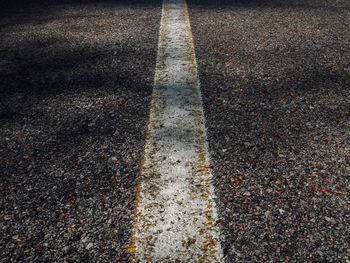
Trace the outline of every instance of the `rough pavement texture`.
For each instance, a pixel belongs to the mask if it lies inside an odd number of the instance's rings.
[[[84,1],[71,5],[68,1],[54,4],[48,1],[2,11],[0,22],[0,191],[0,258],[2,262],[105,262],[128,261],[128,255],[125,249],[129,244],[131,223],[133,219],[134,201],[139,172],[139,162],[145,136],[156,56],[161,8],[161,2],[136,1]]]
[[[348,1],[240,1],[213,1],[189,0],[189,7],[207,123],[210,149],[213,163],[226,262],[350,262],[350,61],[350,5]]]
[[[161,2],[149,3],[138,1],[82,1],[73,5],[67,2],[44,4],[36,4],[1,11],[0,26],[0,215],[0,259],[5,262],[68,262],[77,261],[102,262],[129,261],[125,248],[129,243],[136,185],[152,87],[161,10]],[[346,0],[270,1],[207,1],[191,0],[189,4],[204,102],[219,207],[224,250],[227,262],[349,262],[350,248],[349,222],[350,218],[350,139],[350,67],[349,4]]]

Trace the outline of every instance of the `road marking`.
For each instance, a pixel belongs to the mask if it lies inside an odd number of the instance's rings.
[[[202,104],[192,37],[187,7],[185,0],[164,0],[163,6],[159,40],[158,53],[147,138],[142,161],[141,173],[134,220],[132,245],[128,249],[133,255],[136,262],[223,262],[223,257],[216,220],[217,215],[214,190],[211,183],[212,179]]]

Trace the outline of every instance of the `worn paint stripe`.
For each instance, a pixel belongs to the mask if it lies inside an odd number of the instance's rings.
[[[153,94],[150,112],[148,131],[142,162],[141,172],[133,232],[133,240],[129,250],[134,256],[135,261],[139,262],[222,262],[223,258],[216,221],[217,215],[214,190],[211,183],[212,179],[200,90],[188,12],[185,0],[164,0],[163,7]]]

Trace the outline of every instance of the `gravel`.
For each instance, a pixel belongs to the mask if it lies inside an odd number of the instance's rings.
[[[41,1],[31,4],[21,4],[2,11],[0,22],[0,211],[0,258],[2,262],[111,262],[128,261],[129,257],[126,248],[130,243],[130,232],[133,219],[134,202],[138,179],[140,157],[143,146],[151,97],[161,11],[161,1],[129,1],[77,1],[73,4],[68,1]]]
[[[350,262],[350,62],[350,4],[347,0],[330,1],[302,0],[288,1],[277,0],[253,1],[215,1],[189,0],[189,7],[207,123],[210,151],[212,159],[223,244],[226,262]]]
[[[21,4],[19,0],[13,0],[10,8],[1,8],[0,27],[0,214],[0,259],[4,262],[105,262],[131,261],[125,248],[130,244],[130,231],[133,220],[134,202],[139,173],[139,163],[144,141],[151,96],[161,11],[161,1],[125,0],[115,1],[35,1],[31,4]],[[190,0],[189,5],[209,138],[222,239],[226,262],[350,262],[350,49],[350,3],[345,0],[293,0],[246,0]]]

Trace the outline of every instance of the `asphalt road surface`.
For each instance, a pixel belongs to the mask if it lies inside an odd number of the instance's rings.
[[[133,262],[130,250],[142,154],[145,144],[157,54],[162,1],[58,1],[13,2],[0,11],[0,256],[1,262]],[[345,0],[330,1],[322,0],[291,1],[273,0],[209,1],[189,0],[188,5],[204,111],[218,217],[217,222],[225,262],[350,262],[350,3]]]

